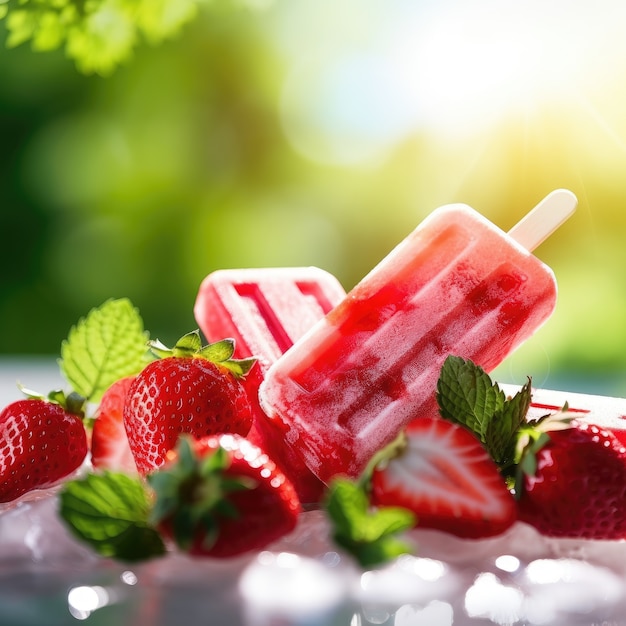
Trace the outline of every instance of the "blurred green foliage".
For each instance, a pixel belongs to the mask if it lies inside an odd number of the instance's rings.
[[[207,273],[221,267],[317,265],[335,274],[348,290],[431,210],[450,201],[468,203],[506,230],[547,193],[558,187],[568,187],[580,197],[579,213],[536,252],[554,269],[560,284],[560,302],[553,319],[501,370],[521,383],[531,373],[539,385],[564,373],[610,379],[612,390],[621,385],[612,378],[626,369],[626,296],[625,211],[626,123],[622,118],[624,73],[614,76],[605,91],[586,94],[585,102],[564,107],[565,99],[544,103],[530,114],[516,111],[494,119],[489,129],[453,136],[426,127],[405,133],[370,161],[347,163],[317,160],[297,149],[285,121],[285,85],[294,70],[291,50],[277,34],[279,24],[300,46],[303,60],[315,39],[322,45],[348,13],[317,9],[318,21],[296,22],[293,17],[304,1],[251,8],[254,2],[214,2],[206,4],[180,29],[184,19],[171,21],[176,36],[133,37],[132,56],[120,55],[114,65],[78,65],[88,76],[75,69],[71,53],[60,45],[42,55],[26,44],[0,51],[0,131],[2,139],[0,178],[0,354],[56,354],[72,322],[110,297],[128,297],[141,310],[148,330],[168,343],[195,327],[192,309],[198,284]],[[38,37],[36,30],[21,30],[1,19],[0,39],[12,44]],[[350,15],[361,39],[377,29],[376,16],[368,21],[358,11]],[[65,6],[65,2],[28,0],[23,7]],[[357,98],[355,113],[368,105]]]
[[[0,5],[0,18],[5,18],[7,34],[6,43],[9,49],[30,41],[33,51],[51,51],[63,47],[67,56],[74,60],[79,71],[88,74],[94,73],[105,75],[112,73],[119,64],[130,57],[140,38],[156,44],[178,32],[181,26],[196,16],[198,0],[1,0]]]

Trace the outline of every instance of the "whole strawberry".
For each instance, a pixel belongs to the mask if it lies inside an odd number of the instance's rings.
[[[60,404],[41,398],[29,398],[10,403],[0,414],[0,502],[9,502],[34,489],[50,487],[76,470],[82,463],[87,453],[88,447],[86,433],[81,416],[70,413]]]
[[[197,439],[220,433],[248,434],[252,423],[252,413],[245,389],[238,379],[248,371],[255,360],[232,360],[234,349],[233,340],[225,340],[202,347],[199,332],[186,334],[171,351],[159,344],[152,344],[152,351],[163,358],[152,362],[137,375],[126,396],[123,417],[130,447],[140,475],[162,466],[170,449],[174,448],[181,434],[188,434]]]
[[[529,445],[521,466],[525,471],[518,481],[518,500],[519,518],[538,529],[542,534],[557,537],[596,539],[626,539],[626,448],[612,433],[595,425],[574,420],[568,427],[558,430],[548,430],[542,437],[540,445]]]
[[[173,539],[179,548],[192,555],[224,558],[263,548],[294,529],[301,509],[299,500],[292,484],[261,449],[239,435],[219,435],[196,440],[182,437],[176,450],[170,454],[166,467],[148,476],[148,482],[154,490],[156,498],[151,519],[164,537]]]

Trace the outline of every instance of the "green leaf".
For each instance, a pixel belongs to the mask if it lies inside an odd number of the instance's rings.
[[[550,437],[548,433],[533,428],[525,429],[525,445],[518,452],[519,459],[514,472],[511,477],[515,495],[518,500],[521,497],[525,483],[524,476],[535,476],[537,469],[537,453],[550,442]]]
[[[325,506],[334,529],[334,541],[347,551],[364,567],[378,565],[411,551],[409,544],[399,539],[396,535],[415,526],[416,519],[412,512],[399,507],[385,507],[374,509],[370,507],[367,495],[360,484],[344,479],[337,479],[329,486]]]
[[[43,51],[54,50],[58,48],[62,45],[64,38],[64,32],[65,26],[62,22],[60,14],[53,11],[46,11],[40,15],[37,31],[34,33],[32,44],[34,50]]]
[[[232,359],[235,349],[235,340],[228,338],[202,346],[199,329],[186,334],[177,341],[173,348],[169,348],[157,340],[150,342],[150,351],[159,358],[175,357],[182,358],[202,358],[228,369],[237,379],[246,375],[257,360],[254,356],[244,359]]]
[[[150,43],[156,44],[178,32],[183,25],[195,18],[198,11],[198,0],[140,0],[137,4],[135,15],[138,25]]]
[[[437,399],[442,417],[466,427],[478,437],[503,473],[507,474],[518,460],[518,440],[522,429],[526,423],[526,417],[531,401],[531,382],[530,378],[516,395],[508,399],[498,385],[494,383],[486,372],[471,361],[454,356],[449,356],[443,365],[437,387]]]
[[[197,16],[199,4],[205,0],[88,0],[1,0],[0,5],[0,19],[6,19],[7,47],[14,47],[31,40],[33,50],[40,51],[52,50],[64,45],[66,55],[74,61],[78,70],[85,74],[110,75],[124,62],[131,58],[142,38],[152,44],[157,44],[179,33],[183,26]]]
[[[59,362],[62,373],[74,390],[89,401],[98,403],[107,387],[120,378],[138,373],[147,364],[147,334],[144,330],[141,317],[128,299],[107,300],[100,308],[94,309],[71,329],[67,339],[61,345],[61,358]]]
[[[230,359],[226,361],[221,362],[220,364],[230,370],[233,375],[238,378],[246,376],[250,370],[258,360],[254,357],[246,359]]]
[[[132,6],[123,0],[101,0],[87,4],[90,8],[78,23],[67,31],[66,54],[74,60],[78,68],[82,73],[89,74],[95,73],[104,76],[110,75],[120,64],[131,56],[137,41],[137,35],[136,26],[134,22]]]
[[[235,347],[234,339],[223,339],[223,340],[208,344],[199,351],[202,357],[216,363],[220,363],[231,359],[234,353]]]
[[[335,532],[339,535],[354,538],[359,531],[359,524],[366,514],[369,503],[365,492],[355,484],[347,480],[335,480],[329,487],[326,509],[335,526]]]
[[[195,330],[186,334],[178,340],[174,349],[180,351],[185,354],[190,354],[197,353],[202,347],[202,342],[199,331]]]
[[[512,465],[516,458],[518,434],[521,428],[526,422],[526,417],[531,401],[531,383],[530,379],[511,399],[506,400],[503,407],[494,413],[493,417],[488,422],[485,434],[485,444],[495,462],[501,467],[506,467]]]
[[[36,30],[36,22],[35,15],[30,11],[22,9],[20,10],[14,10],[8,13],[6,20],[6,27],[9,34],[5,45],[9,48],[17,47],[32,37]]]
[[[149,518],[152,524],[158,524],[167,520],[171,523],[174,541],[179,548],[186,551],[200,530],[206,538],[204,547],[209,547],[217,537],[220,523],[225,518],[237,518],[240,514],[228,499],[230,493],[247,489],[252,489],[257,485],[254,480],[245,476],[232,476],[225,473],[231,462],[230,454],[221,446],[203,456],[197,456],[189,437],[183,436],[178,439],[176,460],[148,475],[147,480],[154,493],[154,505]]]
[[[60,515],[70,530],[77,538],[91,546],[100,555],[128,562],[136,562],[163,555],[165,551],[165,546],[158,532],[148,523],[149,501],[142,484],[139,480],[120,473],[105,472],[101,474],[89,474],[82,479],[66,482],[60,494]]]
[[[437,386],[437,398],[441,414],[444,418],[464,426],[474,433],[484,444],[489,421],[495,413],[503,409],[507,397],[491,380],[484,370],[470,361],[454,356],[449,356],[444,363]]]

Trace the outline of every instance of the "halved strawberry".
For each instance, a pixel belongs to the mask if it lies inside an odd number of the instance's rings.
[[[423,418],[414,421],[406,432],[406,444],[398,455],[378,466],[372,474],[372,504],[404,507],[416,514],[418,527],[439,529],[462,537],[485,537],[499,534],[511,526],[516,518],[515,502],[495,464],[477,438],[462,426],[437,418]]]
[[[104,393],[96,412],[92,430],[91,445],[91,460],[94,468],[99,469],[120,470],[130,474],[137,473],[137,468],[128,441],[127,435],[123,420],[123,412],[125,399],[129,389],[135,377],[131,376],[120,379],[112,384]]]

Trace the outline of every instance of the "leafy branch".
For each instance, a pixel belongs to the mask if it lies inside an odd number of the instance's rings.
[[[30,41],[33,51],[50,51],[64,48],[66,55],[75,62],[77,69],[84,74],[111,75],[120,64],[131,58],[135,48],[142,39],[152,44],[157,44],[177,34],[185,24],[194,19],[203,0],[0,0],[0,19],[4,19],[7,32],[6,47],[13,48]]]

